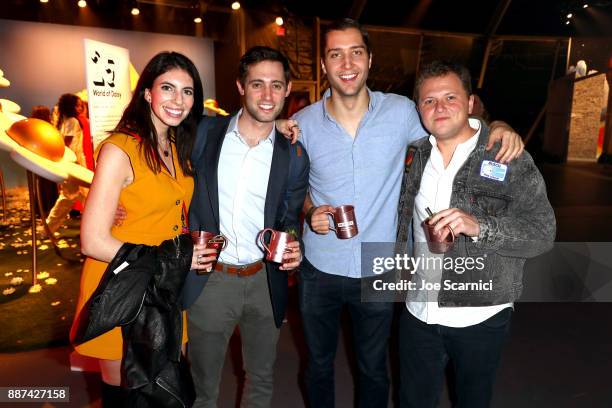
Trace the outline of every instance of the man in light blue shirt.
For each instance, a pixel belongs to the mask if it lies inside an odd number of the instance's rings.
[[[309,195],[304,205],[307,224],[304,237],[305,255],[299,278],[300,304],[309,356],[306,378],[307,394],[310,407],[334,407],[334,361],[340,325],[340,311],[347,304],[353,323],[353,337],[359,372],[359,407],[387,407],[389,385],[386,360],[387,347],[394,305],[387,302],[361,302],[361,242],[394,242],[397,226],[397,208],[406,148],[409,143],[425,135],[413,102],[402,96],[371,91],[365,86],[372,60],[367,33],[356,21],[344,19],[329,26],[322,37],[323,44],[322,65],[331,87],[320,101],[304,109],[295,115],[302,129],[302,142],[309,153],[310,161]],[[352,239],[342,240],[329,233],[329,216],[324,212],[345,204],[354,205],[359,234]],[[491,139],[498,140],[505,134],[499,158],[507,160],[517,156],[522,150],[520,138],[503,125]]]
[[[333,91],[327,90],[322,100],[327,103],[318,103],[306,108],[296,115],[302,131],[302,142],[308,151],[312,164],[310,171],[310,196],[313,203],[329,205],[333,207],[348,204],[354,205],[359,234],[351,239],[338,239],[335,234],[318,234],[308,227],[304,230],[305,255],[310,263],[323,271],[353,278],[361,278],[361,242],[394,242],[397,222],[397,206],[406,146],[417,137],[425,135],[412,101],[402,96],[371,91],[365,87],[368,104],[354,136],[349,134],[330,112],[327,106]],[[325,137],[325,143],[320,142]]]

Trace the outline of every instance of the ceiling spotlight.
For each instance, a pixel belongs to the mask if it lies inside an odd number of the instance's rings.
[[[281,17],[276,17],[275,22],[278,26],[282,26],[284,23],[283,18]]]
[[[133,7],[131,10],[131,14],[135,16],[139,15],[140,13],[139,9],[137,7]]]
[[[572,13],[568,13],[566,17],[569,19],[573,17],[573,14]]]
[[[79,6],[77,7],[83,8],[87,6],[87,2],[84,0],[79,0],[77,4]]]
[[[202,23],[202,19],[201,17],[197,17],[193,19],[194,23],[198,24]]]
[[[584,10],[585,9],[589,7],[589,5],[585,3],[583,6]]]
[[[236,1],[231,4],[231,8],[234,10],[236,10],[240,9],[241,6],[239,2],[237,1]]]
[[[570,22],[568,19],[565,24],[568,25],[570,24]]]
[[[48,0],[40,0],[41,3],[48,3]]]

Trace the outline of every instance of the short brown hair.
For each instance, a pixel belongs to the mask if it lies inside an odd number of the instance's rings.
[[[454,61],[436,60],[424,66],[420,71],[415,82],[414,96],[414,100],[418,105],[420,88],[426,79],[441,77],[453,73],[457,75],[461,81],[462,85],[468,96],[472,95],[471,76],[468,69],[463,65]]]
[[[368,32],[365,29],[358,21],[348,18],[342,18],[334,21],[329,25],[325,27],[321,36],[321,51],[324,56],[327,39],[330,32],[335,31],[344,31],[352,28],[357,29],[360,33],[368,54],[371,54],[371,48],[369,36]]]
[[[244,86],[248,72],[250,66],[263,61],[279,62],[282,65],[286,84],[291,80],[290,71],[290,67],[288,59],[279,51],[270,47],[264,46],[255,46],[246,51],[246,52],[241,58],[239,62],[239,81]]]

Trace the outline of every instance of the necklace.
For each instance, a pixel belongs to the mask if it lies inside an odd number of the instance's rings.
[[[166,144],[165,148],[160,142],[159,146],[161,149],[164,156],[165,157],[169,157],[169,150],[170,144],[168,140],[166,138]]]

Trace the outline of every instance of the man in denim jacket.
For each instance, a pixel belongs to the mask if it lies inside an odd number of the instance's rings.
[[[400,338],[401,406],[425,408],[438,405],[446,365],[450,359],[454,365],[458,406],[488,407],[503,343],[508,334],[513,303],[521,294],[523,266],[526,258],[541,254],[552,246],[556,230],[554,214],[546,195],[544,180],[527,151],[508,165],[494,161],[498,146],[490,151],[485,150],[489,130],[481,120],[469,118],[473,104],[469,73],[465,68],[453,63],[437,61],[423,68],[415,85],[417,106],[423,123],[431,135],[415,142],[408,149],[399,207],[398,242],[415,243],[408,253],[415,259],[422,258],[423,262],[412,274],[414,286],[410,289],[400,323]],[[424,222],[434,225],[433,236],[441,240],[451,233],[456,237],[454,245],[444,254],[432,253],[426,243]],[[428,209],[435,214],[428,219]]]

